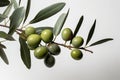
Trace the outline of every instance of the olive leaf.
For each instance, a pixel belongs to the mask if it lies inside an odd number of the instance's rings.
[[[66,15],[66,13],[61,14],[58,19],[53,29],[53,32],[55,36],[59,35],[60,32],[66,20],[69,13],[69,9]]]
[[[5,18],[6,20],[7,16],[3,14],[0,14],[0,22],[2,22]]]
[[[8,64],[9,64],[8,58],[7,57],[3,49],[4,48],[0,48],[0,56],[5,63]]]
[[[53,56],[49,54],[48,53],[44,60],[44,64],[48,67],[50,68],[54,66],[55,64],[55,60],[54,56]]]
[[[25,10],[24,7],[19,7],[21,8],[17,8],[10,17],[10,28],[8,34],[13,35],[13,34],[17,28],[18,28],[21,23],[23,19],[25,14]]]
[[[81,16],[77,25],[74,31],[72,38],[70,42],[70,45],[72,43],[72,39],[76,36],[82,24],[84,17],[85,16]]]
[[[12,8],[13,3],[12,5],[12,3],[8,5],[8,6],[3,13],[3,15],[4,15],[8,16]]]
[[[0,31],[0,38],[2,38],[12,41],[16,40],[12,37],[12,36],[8,34],[3,31]]]
[[[6,48],[6,46],[0,43],[0,48]]]
[[[21,4],[21,0],[19,0],[19,6]]]
[[[38,13],[34,18],[34,19],[29,22],[30,24],[35,23],[50,17],[59,12],[65,5],[66,4],[62,2],[60,3],[56,3],[43,9],[38,12]]]
[[[36,33],[39,34],[45,29],[49,29],[53,31],[53,27],[46,26],[44,27],[38,27],[34,29],[36,29]]]
[[[25,23],[26,20],[29,14],[31,4],[31,0],[28,0],[27,5],[25,16],[23,23]]]
[[[92,37],[95,29],[96,24],[96,20],[95,20],[90,30],[87,38],[86,45],[88,44]]]
[[[90,46],[94,46],[100,44],[113,40],[112,38],[104,38],[106,39],[102,39],[91,44]]]
[[[27,45],[25,40],[20,37],[19,36],[20,48],[21,58],[26,67],[29,69],[31,68],[31,60],[30,51]]]
[[[0,0],[0,7],[2,7],[6,6],[10,4],[10,1],[8,0]]]
[[[15,1],[17,0],[11,0],[11,3],[13,3],[15,9],[19,8],[19,6],[17,2]]]

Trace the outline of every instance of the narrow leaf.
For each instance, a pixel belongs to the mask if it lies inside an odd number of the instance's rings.
[[[47,27],[49,26],[45,27],[47,26],[43,27],[37,27],[36,29],[36,33],[39,34],[45,29],[49,29],[53,31],[53,27]]]
[[[17,0],[11,0],[11,3],[13,3],[15,9],[19,8],[19,6],[17,2],[15,1]]]
[[[106,39],[102,39],[91,44],[90,46],[94,46],[100,44],[113,40],[112,38],[104,38]]]
[[[3,7],[9,5],[10,1],[8,0],[0,0],[0,7]]]
[[[27,5],[25,16],[23,23],[25,23],[26,20],[29,14],[31,2],[31,0],[28,0]]]
[[[8,16],[12,8],[13,3],[12,5],[12,3],[10,4],[9,5],[5,10],[3,13],[3,15],[4,15]]]
[[[8,64],[9,64],[8,58],[7,57],[3,49],[4,48],[0,48],[0,56],[5,63]]]
[[[13,13],[10,18],[10,29],[8,33],[8,34],[13,35],[13,34],[17,28],[18,28],[22,21],[24,17],[25,13],[24,7],[19,7],[21,8],[17,8]]]
[[[19,6],[21,4],[21,0],[19,0]]]
[[[82,24],[84,17],[85,16],[81,16],[81,18],[80,18],[78,23],[74,31],[73,36],[72,38],[73,38],[76,36]],[[72,40],[71,38],[70,44],[72,41]]]
[[[61,14],[57,21],[53,29],[53,32],[55,36],[59,35],[60,32],[66,20],[69,13],[69,9],[66,15],[64,12],[62,15]]]
[[[26,67],[29,69],[31,68],[31,60],[30,51],[27,45],[25,40],[20,37],[19,38],[20,46],[21,58]]]
[[[86,42],[86,46],[88,44],[92,37],[95,29],[96,24],[96,20],[95,20],[89,32],[88,37]]]
[[[12,37],[12,36],[2,31],[0,31],[0,38],[2,38],[12,41],[16,40]]]
[[[6,20],[7,16],[3,14],[0,14],[0,22],[2,22],[5,18]]]
[[[65,5],[65,3],[64,3],[60,2],[62,3],[57,3],[47,7],[43,9],[39,12],[38,13],[34,18],[34,19],[30,21],[30,24],[35,23],[50,17],[59,12]]]
[[[0,48],[6,48],[6,46],[0,43]]]

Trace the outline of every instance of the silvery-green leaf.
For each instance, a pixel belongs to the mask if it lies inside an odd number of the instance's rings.
[[[112,38],[104,38],[106,39],[102,39],[95,42],[90,45],[91,46],[99,45],[100,44],[113,40]]]
[[[20,37],[19,36],[20,48],[21,58],[26,67],[29,69],[31,68],[31,60],[30,51],[27,44],[26,45],[26,41]]]
[[[15,40],[12,36],[8,34],[3,31],[0,31],[0,38],[3,38],[7,40],[14,41]]]
[[[55,36],[59,35],[60,32],[67,18],[69,11],[69,9],[66,15],[66,13],[61,14],[56,23],[53,29],[53,32]]]
[[[7,57],[3,49],[4,48],[0,48],[0,56],[3,61],[7,64],[9,64],[8,58]]]
[[[23,23],[24,21],[24,24],[29,14],[31,4],[31,0],[28,0],[27,5],[25,16]]]
[[[2,22],[5,18],[6,20],[7,16],[3,14],[0,14],[0,22]]]
[[[19,6],[17,2],[15,1],[17,0],[11,0],[11,3],[13,3],[15,9],[19,8]]]
[[[31,20],[30,23],[30,24],[35,23],[50,17],[59,12],[65,5],[65,3],[61,2],[62,3],[57,3],[47,7],[39,11],[38,14],[34,17],[35,18]]]
[[[4,15],[8,16],[12,8],[13,3],[12,5],[12,3],[10,4],[9,5],[5,10],[3,13],[3,15]]]
[[[10,28],[8,34],[13,35],[13,34],[15,31],[20,25],[23,19],[25,14],[25,10],[24,7],[22,7],[15,9],[15,10],[10,17]]]

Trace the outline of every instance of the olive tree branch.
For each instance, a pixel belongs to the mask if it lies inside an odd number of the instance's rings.
[[[61,46],[68,48],[68,49],[75,48],[75,47],[68,45],[63,44],[55,42],[52,43],[54,43]],[[87,51],[91,53],[93,53],[93,51],[89,50],[84,47],[80,47],[76,49],[81,49],[85,51]]]

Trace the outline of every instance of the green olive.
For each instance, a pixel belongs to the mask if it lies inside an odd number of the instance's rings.
[[[82,45],[84,42],[83,38],[81,36],[77,36],[72,39],[72,43],[73,47],[79,48],[78,47],[82,46]]]
[[[50,68],[54,66],[55,62],[55,60],[54,56],[53,56],[49,54],[48,53],[44,60],[44,64],[48,67]]]
[[[36,34],[30,34],[32,35],[28,36],[27,40],[27,44],[31,46],[34,46],[39,45],[39,44],[41,40],[41,39],[40,35]]]
[[[65,28],[64,30],[63,28],[62,35],[62,39],[65,41],[67,41],[71,39],[73,35],[72,30],[69,28]]]
[[[71,52],[71,57],[76,60],[80,60],[83,56],[83,53],[78,49],[73,49]]]
[[[46,43],[48,43],[52,41],[53,39],[53,34],[52,30],[48,29],[46,29],[42,31],[41,36],[42,40]]]
[[[43,46],[39,46],[41,47],[37,47],[34,51],[34,56],[39,59],[41,59],[45,57],[47,55],[48,51],[47,47]]]
[[[51,54],[56,55],[58,55],[59,54],[61,50],[59,46],[56,44],[53,43],[49,45],[48,48]]]
[[[31,27],[27,27],[25,30],[26,37],[27,36],[28,36],[32,34],[35,34],[36,31],[35,28],[30,26]]]

